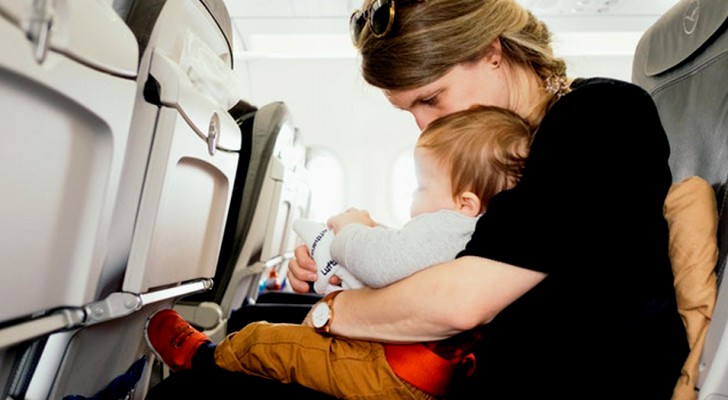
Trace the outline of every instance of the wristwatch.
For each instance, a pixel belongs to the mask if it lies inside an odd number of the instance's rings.
[[[325,334],[330,334],[330,326],[333,319],[333,302],[336,296],[344,290],[338,290],[330,293],[325,296],[318,302],[314,306],[312,310],[312,320],[313,326],[317,332]]]

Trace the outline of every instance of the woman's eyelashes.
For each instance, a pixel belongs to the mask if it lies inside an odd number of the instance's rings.
[[[427,106],[432,107],[436,106],[438,103],[438,99],[439,99],[437,95],[434,95],[434,96],[423,98],[419,100],[420,104]]]

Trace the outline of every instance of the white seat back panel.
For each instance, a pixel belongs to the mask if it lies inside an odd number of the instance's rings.
[[[125,291],[144,293],[150,289],[197,278],[210,278],[214,275],[238,161],[238,152],[216,151],[214,155],[209,154],[208,145],[189,125],[176,109],[162,107],[160,113],[132,245],[131,252],[123,287]],[[219,114],[222,122],[222,135],[240,135],[237,126],[228,114]]]
[[[104,257],[109,226],[122,168],[136,89],[136,82],[95,70],[50,51],[41,65],[34,58],[30,43],[19,28],[0,17],[0,34],[3,51],[14,56],[0,58],[0,118],[3,122],[2,135],[4,145],[0,147],[0,184],[3,194],[0,210],[0,253],[3,257],[0,272],[0,292],[6,300],[0,308],[0,321],[62,306],[78,306],[93,301]]]

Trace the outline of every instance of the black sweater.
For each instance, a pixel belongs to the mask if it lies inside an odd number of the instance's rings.
[[[472,378],[456,387],[454,397],[494,399],[669,399],[689,349],[685,331],[677,310],[668,250],[668,227],[663,215],[663,204],[672,180],[668,164],[669,145],[651,96],[635,85],[610,79],[595,78],[575,80],[570,91],[549,110],[536,133],[520,184],[494,197],[465,250],[460,254],[484,257],[549,274],[540,284],[513,303],[482,329],[483,337],[476,350],[477,367]]]

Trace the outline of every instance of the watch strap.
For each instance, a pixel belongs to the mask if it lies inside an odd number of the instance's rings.
[[[329,293],[323,297],[320,301],[327,304],[329,311],[329,317],[325,324],[320,327],[314,329],[319,333],[330,334],[330,326],[332,322],[334,316],[333,305],[334,299],[344,290],[337,290]]]

